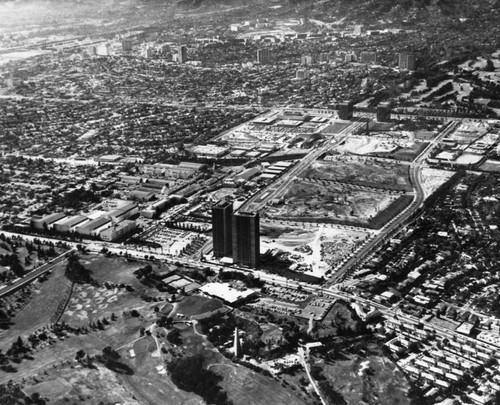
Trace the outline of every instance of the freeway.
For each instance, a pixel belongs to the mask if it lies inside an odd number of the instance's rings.
[[[348,136],[366,123],[363,121],[357,120],[344,129],[332,140],[326,142],[318,149],[312,149],[309,153],[287,172],[282,175],[279,179],[252,196],[247,202],[240,207],[240,211],[248,211],[255,212],[260,210],[271,200],[279,197],[282,193],[286,191],[298,175],[323,154],[334,147],[340,145]]]
[[[369,240],[347,261],[337,269],[326,285],[330,286],[344,279],[347,273],[353,268],[361,263],[379,246],[401,228],[404,223],[411,218],[423,204],[425,200],[425,192],[421,183],[421,176],[422,164],[427,158],[433,149],[438,145],[441,140],[452,132],[457,126],[458,122],[450,122],[443,130],[425,149],[420,155],[415,158],[410,167],[410,181],[413,186],[414,198],[411,204],[397,216],[387,223],[375,237]]]
[[[8,295],[16,291],[30,283],[56,266],[60,262],[66,258],[71,251],[75,251],[75,249],[71,249],[71,250],[64,253],[45,264],[39,268],[32,271],[12,284],[0,289],[0,298]]]

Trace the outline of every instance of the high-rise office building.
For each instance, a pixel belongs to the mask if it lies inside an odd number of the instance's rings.
[[[133,44],[131,39],[124,39],[122,42],[122,50],[126,52],[129,51],[131,51],[133,48]]]
[[[186,62],[187,60],[187,47],[184,45],[183,45],[179,48],[178,53],[178,62],[182,64]]]
[[[8,88],[11,89],[16,86],[15,85],[16,81],[15,80],[15,76],[13,72],[11,70],[9,73],[9,79],[7,79],[6,83]]]
[[[233,244],[232,248],[233,256],[233,263],[248,266],[256,269],[259,265],[260,259],[260,238],[259,215],[258,213],[244,212],[238,212],[233,215],[232,226],[232,230]]]
[[[149,59],[154,57],[156,53],[156,50],[153,48],[149,47],[145,50],[144,55],[145,57]]]
[[[258,49],[257,52],[257,62],[260,64],[267,64],[271,62],[271,52],[269,49],[265,48],[261,49]]]
[[[416,54],[403,52],[399,54],[399,68],[402,69],[411,70],[415,70],[416,65],[415,60],[415,55]]]
[[[222,257],[230,255],[232,248],[232,226],[233,204],[232,202],[222,201],[212,207],[212,225],[213,247],[213,251],[214,257]]]
[[[355,62],[358,60],[356,53],[352,52],[345,53],[344,60],[346,63]]]
[[[390,102],[383,102],[378,104],[376,111],[377,121],[380,122],[390,122],[391,118],[392,107]]]
[[[350,120],[353,116],[353,106],[352,102],[343,102],[339,103],[339,109],[338,114],[340,119],[343,120]]]

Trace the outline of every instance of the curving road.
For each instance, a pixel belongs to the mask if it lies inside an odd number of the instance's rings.
[[[370,240],[364,245],[346,262],[339,268],[326,284],[327,287],[343,280],[348,271],[365,260],[378,246],[389,238],[405,224],[405,222],[411,218],[423,204],[426,198],[424,190],[421,183],[421,174],[422,164],[427,158],[431,152],[439,143],[443,138],[455,130],[458,122],[450,122],[438,136],[430,143],[420,155],[415,158],[410,167],[410,180],[414,190],[414,198],[411,204],[397,216],[387,223],[374,238]]]

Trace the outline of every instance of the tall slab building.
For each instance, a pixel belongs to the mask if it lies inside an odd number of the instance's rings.
[[[232,228],[233,202],[221,201],[212,207],[212,224],[213,246],[213,251],[214,257],[222,257],[230,255],[232,250]]]
[[[400,69],[409,70],[415,70],[416,66],[416,61],[415,54],[413,53],[401,52],[403,53],[399,53],[399,67]]]
[[[339,108],[338,113],[339,119],[344,120],[350,120],[353,116],[354,106],[352,102],[350,101],[346,101],[348,102],[343,102],[339,103]]]
[[[179,47],[178,52],[178,61],[181,65],[182,64],[186,63],[187,59],[187,47],[184,45],[183,45]]]
[[[271,62],[272,55],[270,50],[266,48],[262,48],[257,50],[257,62],[260,64],[267,64]]]
[[[391,118],[392,106],[390,102],[382,102],[377,105],[376,113],[377,121],[380,122],[390,122]]]
[[[233,257],[233,263],[248,266],[256,269],[259,265],[260,259],[260,238],[259,234],[260,230],[259,223],[259,214],[250,212],[238,212],[233,215],[232,231],[233,241],[232,247]]]

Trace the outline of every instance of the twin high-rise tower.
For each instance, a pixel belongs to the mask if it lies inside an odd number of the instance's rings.
[[[232,228],[233,202],[222,201],[212,207],[212,223],[213,245],[213,250],[214,256],[218,258],[230,255],[232,251]]]
[[[232,242],[233,263],[238,264],[245,265],[256,269],[259,265],[260,253],[259,218],[259,214],[250,212],[238,212],[233,215],[232,232]]]
[[[212,209],[213,252],[215,257],[222,257],[232,255],[234,264],[237,264],[257,268],[259,265],[260,254],[259,217],[258,213],[240,211],[233,214],[233,202],[222,201],[215,205]]]

